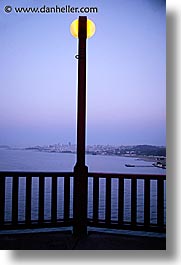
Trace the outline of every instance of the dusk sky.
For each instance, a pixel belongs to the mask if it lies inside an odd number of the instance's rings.
[[[57,5],[61,6],[70,5],[76,7],[98,7],[98,14],[82,14],[93,20],[96,25],[96,33],[87,43],[87,137],[87,144],[107,144],[124,145],[143,144],[166,145],[166,23],[165,0],[93,0],[89,1],[83,0],[78,1],[72,0],[16,0],[12,1],[2,0],[0,4],[0,60],[1,64],[0,81],[0,145],[27,146],[39,144],[68,143],[76,144],[76,114],[77,92],[77,61],[74,57],[77,53],[77,39],[73,38],[69,29],[71,23],[80,14],[17,14],[13,12],[8,14],[3,11],[4,6],[12,4],[13,7],[31,6],[36,7],[46,5],[51,7]]]

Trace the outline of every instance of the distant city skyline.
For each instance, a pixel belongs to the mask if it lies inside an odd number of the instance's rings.
[[[98,14],[85,14],[96,23],[96,34],[88,41],[87,50],[87,117],[86,144],[134,145],[143,144],[166,146],[166,19],[165,0],[132,0],[98,1],[94,0],[62,1],[53,0],[49,1],[28,1],[16,0],[10,5],[14,6],[51,6],[68,4],[72,6],[94,6],[98,8]],[[77,53],[77,40],[72,37],[69,30],[71,22],[78,17],[78,14],[17,14],[13,13],[7,14],[3,11],[3,7],[10,2],[4,0],[0,5],[0,32],[1,36],[0,49],[1,70],[0,79],[0,96],[1,100],[0,111],[0,145],[5,144],[15,146],[42,145],[58,143],[69,143],[76,144],[76,114],[77,92],[77,61],[74,57]]]

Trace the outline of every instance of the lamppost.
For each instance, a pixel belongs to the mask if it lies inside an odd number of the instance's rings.
[[[74,203],[73,208],[74,222],[73,233],[75,237],[85,236],[87,233],[87,190],[88,192],[87,184],[88,180],[87,178],[88,172],[88,168],[85,164],[85,144],[86,122],[86,39],[94,35],[95,31],[95,27],[94,23],[85,16],[80,16],[78,20],[73,21],[70,27],[71,34],[78,39],[78,54],[76,57],[78,60],[78,96],[77,119],[77,160],[76,164],[74,168]]]

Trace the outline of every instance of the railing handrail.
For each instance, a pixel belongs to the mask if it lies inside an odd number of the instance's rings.
[[[131,179],[135,178],[140,179],[164,179],[164,180],[166,179],[166,175],[164,173],[163,175],[159,174],[141,174],[135,173],[137,174],[133,173],[134,174],[130,173],[109,173],[105,172],[107,173],[99,172],[101,173],[93,172],[88,172],[88,177],[92,177],[107,178],[111,177],[112,178],[122,178]]]
[[[98,177],[107,178],[111,177],[112,178],[120,178],[131,179],[135,178],[140,179],[166,179],[166,175],[164,174],[151,174],[125,173],[118,173],[100,172],[88,172],[88,177]],[[3,176],[12,176],[14,177],[33,176],[31,177],[35,176],[42,177],[40,176],[53,177],[51,176],[67,177],[74,176],[74,172],[66,172],[68,171],[62,172],[57,172],[52,171],[48,172],[40,171],[0,171],[0,175]]]
[[[74,174],[73,172],[53,172],[55,171],[51,172],[37,171],[0,171],[0,176],[4,176],[8,177],[6,176],[15,177],[23,177],[27,176],[38,177],[50,177],[54,176],[61,177],[68,177],[72,176],[73,178]]]

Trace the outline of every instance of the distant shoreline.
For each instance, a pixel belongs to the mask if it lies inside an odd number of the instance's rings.
[[[132,159],[148,162],[156,162],[157,158],[161,156],[154,156],[138,155],[120,154],[121,155],[115,154],[107,154],[99,153],[97,154],[89,152],[87,153],[86,151],[86,155],[97,156],[114,156],[119,157],[134,158]],[[76,152],[66,151],[55,151],[41,149],[41,150],[37,148],[30,147],[26,148],[12,148],[8,146],[0,146],[0,149],[12,150],[29,151],[33,151],[49,153],[55,154],[71,154],[76,155]]]

